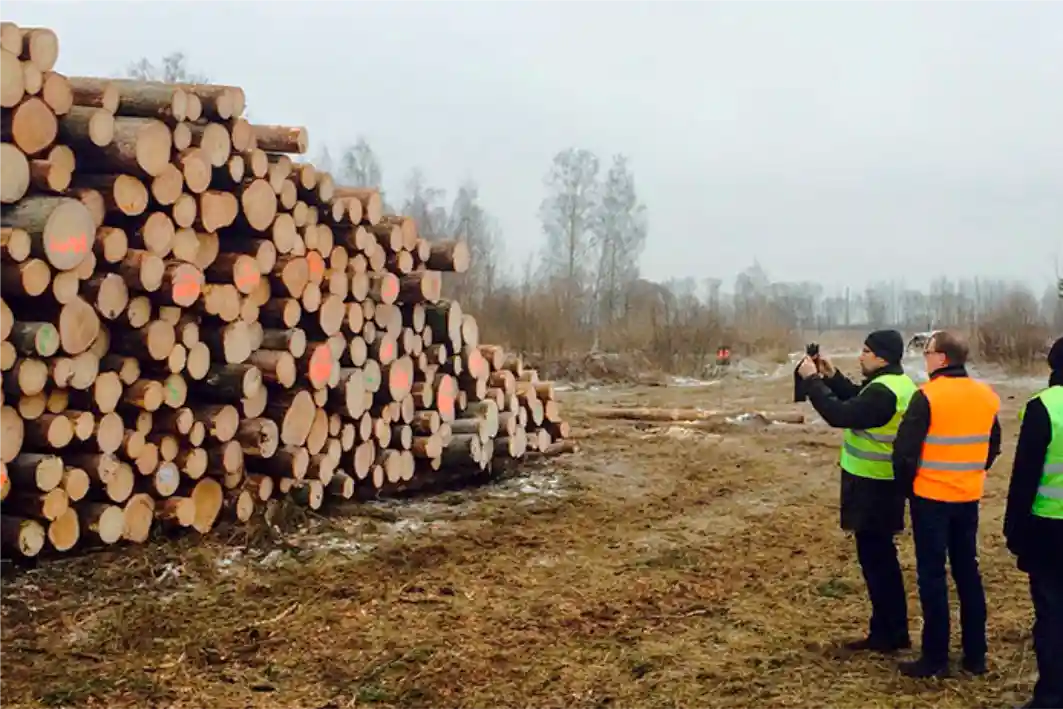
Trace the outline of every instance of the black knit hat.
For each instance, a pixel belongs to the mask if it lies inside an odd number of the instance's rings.
[[[879,330],[869,334],[864,343],[870,351],[890,364],[899,364],[902,360],[905,346],[903,336],[895,330]]]
[[[1055,341],[1050,350],[1047,359],[1049,366],[1053,373],[1063,373],[1063,336]]]

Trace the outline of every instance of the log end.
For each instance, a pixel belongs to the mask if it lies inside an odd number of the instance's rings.
[[[46,540],[46,532],[44,526],[34,520],[26,520],[8,516],[5,522],[5,533],[8,525],[13,525],[15,538],[13,546],[17,548],[19,553],[26,557],[36,557],[42,549]]]
[[[96,222],[89,208],[82,201],[66,198],[62,198],[51,212],[44,226],[44,237],[45,257],[58,270],[65,271],[72,270],[81,264],[92,250],[95,242]]]
[[[110,545],[115,543],[121,539],[126,523],[122,508],[116,505],[104,505],[100,510],[93,509],[82,512],[82,524],[93,532],[103,544]]]
[[[150,177],[156,177],[162,174],[171,165],[170,160],[172,145],[172,131],[165,123],[156,120],[146,121],[137,133],[135,154],[137,163]]]
[[[208,478],[200,480],[192,491],[191,498],[195,505],[195,518],[191,526],[196,530],[204,534],[210,531],[221,509],[224,497],[222,487],[217,481]]]
[[[35,28],[24,31],[23,39],[23,54],[42,72],[50,72],[54,67],[59,57],[59,41],[55,32],[48,28]]]
[[[0,202],[7,204],[15,203],[24,196],[29,188],[30,182],[30,172],[29,163],[24,153],[14,145],[7,142],[0,144],[0,171],[2,171],[2,180],[0,180]]]
[[[309,361],[307,375],[312,385],[318,389],[323,388],[329,381],[332,375],[333,363],[333,359],[331,349],[327,344],[323,344],[316,347]]]
[[[100,333],[100,320],[94,308],[79,297],[62,307],[59,317],[59,329],[60,343],[64,351],[72,355],[77,355],[88,350]]]
[[[12,110],[10,122],[10,139],[29,156],[34,156],[49,148],[56,140],[58,133],[58,119],[50,107],[40,98],[34,96],[25,100]]]
[[[22,417],[18,416],[18,411],[10,406],[0,406],[0,462],[8,463],[16,458],[22,449],[22,438],[26,433],[26,425],[22,421]]]
[[[80,524],[76,509],[69,506],[66,511],[49,524],[47,534],[48,540],[56,550],[62,552],[70,550],[77,542],[80,536]]]
[[[141,543],[147,541],[150,534],[151,526],[154,519],[155,501],[149,494],[142,493],[131,496],[123,509],[112,507],[120,513],[116,516],[118,521],[117,525],[109,520],[108,537],[114,537],[113,542],[121,537],[134,542]],[[117,537],[113,534],[117,527]],[[101,517],[101,528],[104,522]]]
[[[174,304],[183,307],[189,307],[198,300],[201,293],[204,280],[202,272],[191,264],[182,263],[174,269],[173,280],[172,297]]]
[[[0,105],[4,108],[13,108],[21,101],[25,93],[25,85],[22,65],[17,55],[2,48],[0,52]]]

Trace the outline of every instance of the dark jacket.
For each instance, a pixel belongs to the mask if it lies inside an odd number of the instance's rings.
[[[892,458],[895,478],[902,487],[905,495],[910,496],[921,457],[924,443],[930,426],[931,414],[929,402],[924,393],[920,390],[912,397],[897,434]],[[990,469],[1001,453],[1001,428],[998,416],[994,421],[991,429],[989,447],[986,463],[986,470]],[[965,366],[947,366],[931,374],[931,380],[941,377],[969,377]]]
[[[838,372],[826,379],[814,378],[807,380],[806,389],[811,404],[828,425],[835,428],[866,429],[886,425],[896,412],[896,396],[885,385],[873,383],[875,379],[885,374],[904,374],[900,365],[891,365],[872,373],[859,386]],[[843,530],[857,532],[895,533],[904,530],[905,498],[895,481],[877,480],[856,476],[842,470],[840,484],[840,523]]]
[[[1004,532],[1008,547],[1018,558],[1018,567],[1024,571],[1053,570],[1063,575],[1063,521],[1034,517],[1031,508],[1041,479],[1045,455],[1052,436],[1048,412],[1040,399],[1028,402],[1025,416],[1020,429],[1010,485],[1004,522]],[[1050,386],[1063,385],[1063,373],[1053,375]]]

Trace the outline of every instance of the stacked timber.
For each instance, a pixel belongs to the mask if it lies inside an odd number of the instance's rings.
[[[2,247],[0,353],[2,384],[2,546],[32,557],[46,547],[65,553],[84,543],[145,542],[154,528],[191,528],[204,534],[225,517],[245,522],[271,498],[290,497],[317,510],[328,498],[347,499],[490,469],[494,460],[565,452],[567,432],[551,383],[540,381],[519,355],[480,341],[476,318],[441,296],[441,272],[465,272],[470,254],[462,241],[425,241],[411,218],[383,214],[379,194],[373,189],[335,185],[332,176],[299,159],[309,143],[305,128],[250,124],[242,115],[246,98],[239,87],[67,76],[54,71],[59,52],[54,31],[1,23],[2,67]]]

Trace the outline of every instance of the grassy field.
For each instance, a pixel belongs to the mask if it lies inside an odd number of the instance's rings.
[[[1003,545],[1000,524],[1017,427],[1015,412],[1031,386],[998,386],[1005,403],[1005,454],[990,476],[983,512],[982,561],[990,609],[990,672],[984,677],[915,682],[898,676],[892,659],[873,656],[844,657],[839,643],[862,636],[869,611],[851,539],[838,529],[836,452],[840,436],[812,416],[802,425],[732,425],[707,433],[678,426],[592,419],[585,413],[591,405],[633,403],[728,410],[795,409],[788,376],[730,378],[708,387],[617,388],[565,393],[563,400],[583,450],[475,489],[407,501],[361,504],[325,518],[296,519],[283,544],[234,530],[227,538],[187,539],[51,563],[4,581],[2,603],[2,701],[5,706],[341,707],[364,706],[705,706],[712,707],[781,706],[942,707],[1007,706],[1025,702],[1035,675],[1029,632],[1032,615],[1026,584]],[[915,639],[920,627],[910,532],[901,539]]]

